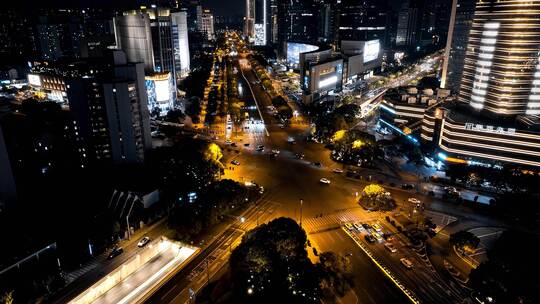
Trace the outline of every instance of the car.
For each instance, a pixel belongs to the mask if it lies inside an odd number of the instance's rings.
[[[421,204],[421,201],[415,198],[412,198],[412,197],[408,199],[408,202],[412,204],[418,205]]]
[[[295,158],[298,159],[304,159],[304,154],[299,153],[295,153]]]
[[[353,230],[354,227],[353,226],[351,223],[345,223],[345,227],[349,230]]]
[[[368,223],[364,223],[363,222],[362,227],[367,230],[371,229],[371,225],[367,224]]]
[[[332,182],[326,178],[321,178],[320,181],[320,183],[326,184],[330,184]]]
[[[124,252],[122,247],[114,247],[111,251],[107,258],[108,259],[110,260],[114,258]]]
[[[313,162],[312,164],[315,166],[320,168],[321,166],[322,168],[322,164],[319,162]]]
[[[414,189],[414,185],[410,184],[402,184],[401,187],[402,189],[409,190]]]
[[[261,146],[258,146],[256,150],[260,152],[262,152],[264,150],[264,146],[260,145]]]
[[[376,241],[376,240],[372,235],[368,234],[364,236],[365,240],[370,243],[375,243]]]
[[[401,258],[400,261],[406,268],[411,269],[412,269],[413,265],[413,264],[409,259],[405,258]]]
[[[362,228],[362,226],[360,224],[356,223],[353,224],[353,225],[356,229],[360,231]]]
[[[382,242],[383,240],[382,236],[378,233],[374,231],[372,231],[371,234],[377,241]]]
[[[343,170],[339,168],[336,168],[332,170],[334,173],[338,173],[339,174],[345,172]]]
[[[270,150],[273,152],[271,153],[278,154],[280,153],[280,150],[274,149]]]
[[[239,166],[237,165],[240,165],[240,162],[236,160],[232,160],[231,163],[231,164]]]
[[[385,245],[384,245],[386,249],[392,253],[398,252],[397,251],[397,250],[395,246],[391,243],[387,243],[389,242],[385,243]]]
[[[376,223],[372,225],[372,228],[379,232],[383,229],[382,228],[380,224]]]
[[[151,239],[148,237],[147,236],[143,237],[138,243],[137,246],[139,247],[143,247],[147,245],[150,241]]]
[[[249,147],[250,145],[250,143],[245,143],[244,145],[245,147]]]
[[[229,139],[227,139],[225,143],[228,145],[232,144],[232,141]]]

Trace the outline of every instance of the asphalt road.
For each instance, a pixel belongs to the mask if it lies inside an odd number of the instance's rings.
[[[373,262],[356,246],[342,230],[338,228],[325,232],[310,234],[309,239],[313,246],[317,248],[318,252],[332,251],[346,255],[350,260],[353,268],[354,280],[353,294],[347,296],[348,301],[343,303],[379,304],[380,303],[410,303],[406,296],[381,272],[377,268],[373,266]]]

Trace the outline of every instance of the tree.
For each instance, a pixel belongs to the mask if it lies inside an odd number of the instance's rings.
[[[393,210],[396,206],[394,199],[390,195],[382,186],[375,184],[370,184],[363,189],[359,202],[364,208],[371,210]]]
[[[332,252],[325,252],[319,255],[319,264],[317,265],[320,272],[321,279],[321,283],[320,285],[325,298],[333,298],[335,294],[341,297],[345,295],[346,292],[350,290],[353,284],[352,264],[349,259],[339,254]]]
[[[306,244],[307,238],[303,229],[293,220],[289,218],[278,218],[266,224],[261,225],[245,234],[241,243],[232,253],[230,258],[231,272],[235,302],[240,303],[247,303],[277,301],[281,301],[285,303],[317,303],[319,299],[318,277],[314,266],[307,257]]]
[[[474,252],[480,243],[480,239],[474,234],[468,231],[463,230],[450,234],[449,242],[450,244],[459,248],[467,252]]]
[[[0,299],[0,301],[4,304],[12,304],[14,303],[14,299],[13,295],[14,291],[8,291],[10,292],[5,292],[3,296]]]
[[[537,290],[540,290],[540,281],[536,278],[540,270],[540,263],[536,263],[537,257],[537,252],[531,249],[531,244],[538,244],[540,240],[539,236],[517,231],[509,230],[502,233],[498,240],[496,240],[493,246],[488,252],[488,261],[482,263],[470,272],[468,285],[475,290],[486,296],[492,297],[494,303],[540,303],[540,295]]]

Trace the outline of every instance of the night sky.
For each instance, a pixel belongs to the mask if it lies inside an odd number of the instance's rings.
[[[76,7],[103,7],[126,8],[134,8],[139,6],[139,5],[152,3],[169,2],[166,0],[86,0],[27,0],[25,1],[10,1],[4,6],[18,8],[39,7],[63,8]],[[244,6],[245,0],[201,0],[203,7],[211,9],[215,15],[225,16],[242,15],[244,14]]]
[[[239,15],[243,15],[244,13],[245,0],[202,0],[203,7],[209,7],[214,13],[214,15],[225,16]]]

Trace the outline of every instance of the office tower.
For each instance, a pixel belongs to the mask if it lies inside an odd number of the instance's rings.
[[[32,16],[27,14],[29,12],[6,9],[0,10],[0,60],[12,64],[16,62],[26,62],[30,58],[34,58],[37,50],[35,39],[35,32],[33,28],[33,23]]]
[[[386,35],[386,29],[388,21],[387,11],[390,9],[381,1],[370,0],[366,1],[350,0],[342,0],[338,7],[339,11],[338,15],[339,21],[338,33],[339,41],[348,40],[364,41],[373,40],[378,40],[384,44]]]
[[[269,12],[270,14],[269,0],[246,0],[246,8],[244,20],[244,33],[249,41],[255,45],[261,46],[266,45],[270,42],[270,19]]]
[[[318,4],[320,8],[319,13],[318,30],[319,40],[323,42],[331,43],[337,46],[338,40],[338,22],[339,18],[338,13],[338,8],[335,1],[328,1],[322,1]]]
[[[46,10],[38,17],[35,28],[38,51],[41,59],[48,60],[56,60],[62,56],[71,57],[79,57],[81,40],[84,36],[83,25],[81,16],[76,11],[64,10]]]
[[[72,141],[79,156],[78,162],[81,167],[86,167],[94,162],[104,162],[125,163],[140,162],[144,160],[144,151],[151,149],[151,144],[148,103],[146,91],[144,66],[143,62],[129,63],[124,52],[120,50],[109,50],[106,57],[79,61],[35,66],[28,76],[29,83],[35,90],[45,92],[57,97],[63,108],[69,115],[68,123],[65,128],[65,135],[73,137]]]
[[[471,27],[475,9],[476,0],[453,0],[452,16],[450,21],[446,48],[443,69],[441,77],[441,87],[449,89],[454,93],[458,92],[462,76],[463,67],[467,45],[469,33]]]
[[[424,46],[432,44],[437,45],[445,42],[447,34],[450,12],[450,7],[448,1],[444,0],[435,0],[431,1],[425,0],[407,0],[402,3],[401,9],[398,14],[398,21],[396,39],[396,46],[407,48],[415,48],[419,49]]]
[[[254,44],[262,46],[267,45],[269,36],[268,35],[268,4],[267,0],[254,0],[255,6],[254,27],[255,37]]]
[[[246,6],[246,8],[244,20],[244,34],[248,39],[249,41],[253,42],[255,38],[255,28],[254,30],[255,24],[255,1],[257,0],[246,0],[245,8]]]
[[[288,41],[312,43],[317,41],[318,33],[317,26],[318,12],[314,0],[292,0],[288,1],[279,1],[278,4],[278,42],[283,49]]]
[[[207,40],[213,40],[215,39],[214,28],[214,19],[213,15],[210,10],[206,9],[202,10],[202,9],[199,5],[198,10],[200,9],[200,11],[198,11],[198,20],[200,20],[199,29],[200,32],[204,33]]]
[[[279,29],[278,12],[278,1],[280,0],[269,0],[268,25],[269,41],[273,44],[277,44],[278,42]]]
[[[540,12],[540,1],[487,0],[477,2],[471,28],[464,62],[463,75],[458,96],[459,103],[439,109],[425,115],[422,130],[422,138],[428,142],[436,143],[440,150],[439,157],[445,161],[490,166],[505,164],[540,167],[540,98],[540,67],[538,54],[540,53],[540,21],[537,17]]]
[[[460,101],[468,102],[472,108],[499,115],[540,114],[540,75],[538,66],[538,54],[540,50],[540,35],[536,27],[540,26],[540,21],[533,14],[540,14],[540,1],[529,1],[524,11],[522,2],[508,1],[484,1],[477,3],[474,18],[470,32],[459,96]]]
[[[177,78],[182,78],[188,75],[190,71],[190,59],[189,46],[188,35],[187,12],[185,11],[171,13],[171,16],[173,28],[173,36],[175,59]]]
[[[150,24],[150,18],[148,14],[140,12],[133,12],[126,14],[114,18],[116,46],[124,51],[129,62],[140,62],[144,63],[145,71],[152,72],[155,70],[153,47]]]

